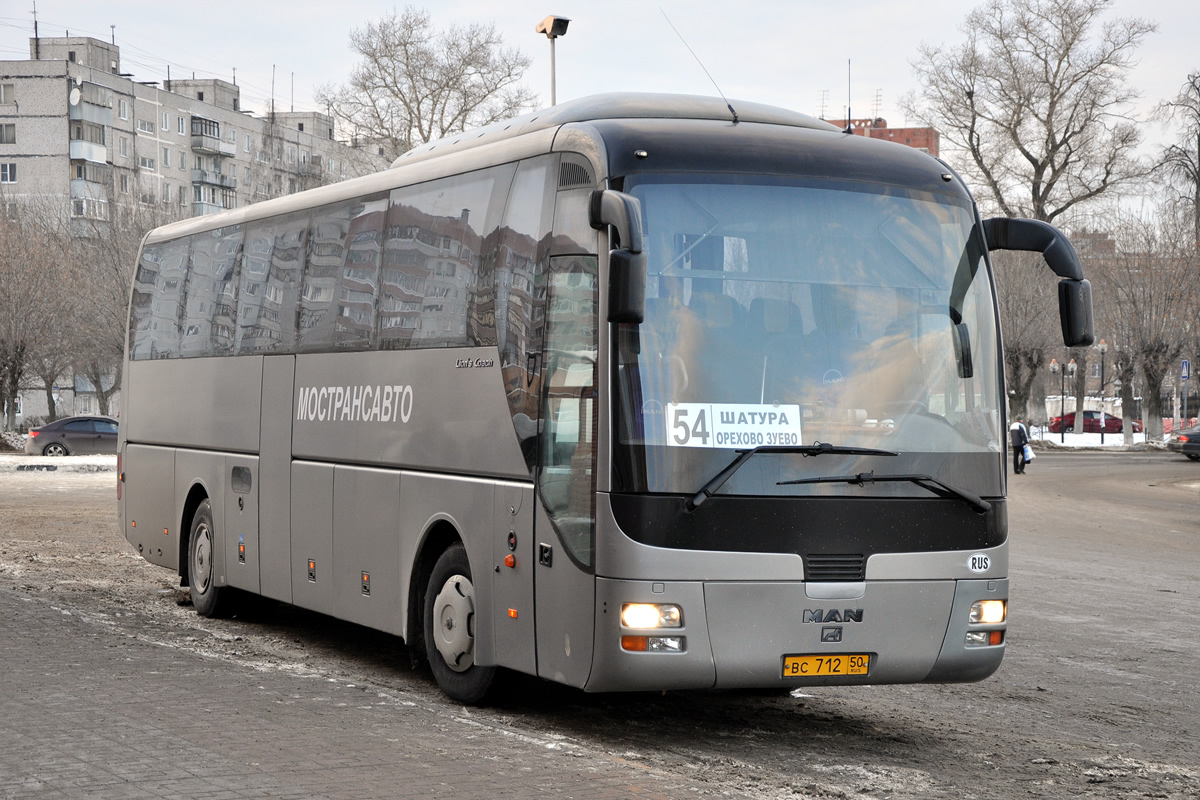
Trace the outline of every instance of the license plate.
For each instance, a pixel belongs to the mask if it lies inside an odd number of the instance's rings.
[[[869,654],[833,654],[814,656],[785,656],[783,660],[782,677],[787,678],[803,677],[864,675],[868,673],[870,658]]]

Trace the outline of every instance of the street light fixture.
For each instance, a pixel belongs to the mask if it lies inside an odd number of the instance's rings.
[[[555,39],[566,34],[570,19],[554,15],[549,15],[536,25],[535,32],[545,34],[550,41],[551,51],[551,106],[556,105],[555,49]]]
[[[1100,423],[1101,445],[1104,446],[1104,439],[1106,424],[1106,417],[1104,401],[1104,389],[1105,381],[1104,377],[1105,367],[1105,357],[1108,347],[1103,337],[1097,347],[1101,356],[1100,383],[1100,398],[1101,406]]]

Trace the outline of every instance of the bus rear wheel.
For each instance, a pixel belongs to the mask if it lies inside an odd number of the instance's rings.
[[[193,606],[200,615],[207,617],[221,616],[227,605],[227,589],[215,585],[214,557],[218,544],[209,499],[201,502],[194,515],[190,531],[188,551],[188,580]]]
[[[486,697],[495,677],[496,668],[475,665],[474,648],[477,626],[475,596],[468,557],[462,544],[455,544],[442,553],[435,564],[426,588],[424,615],[424,641],[432,672],[440,688],[450,698],[468,704],[478,703]]]

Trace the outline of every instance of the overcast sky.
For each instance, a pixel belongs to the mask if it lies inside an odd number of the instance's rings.
[[[888,1],[882,0],[762,0],[747,2],[604,0],[443,0],[412,3],[430,9],[437,26],[493,21],[507,43],[534,57],[525,81],[549,104],[549,40],[533,31],[537,22],[550,13],[571,18],[568,34],[557,41],[557,93],[559,101],[607,91],[649,91],[715,95],[712,83],[665,19],[664,11],[727,97],[763,102],[817,115],[833,119],[843,117],[848,95],[854,117],[884,116],[893,127],[906,122],[898,107],[901,96],[917,87],[910,64],[920,43],[953,44],[962,40],[960,26],[972,3],[959,0]],[[114,35],[122,50],[122,68],[142,81],[163,80],[170,65],[171,77],[238,77],[244,108],[261,111],[267,107],[275,67],[275,96],[278,109],[314,110],[313,88],[326,82],[342,82],[356,61],[349,49],[349,32],[387,11],[388,5],[364,0],[261,2],[210,0],[200,5],[138,0],[102,3],[91,0],[41,0],[36,7],[42,36],[87,35],[108,40]],[[1142,92],[1142,115],[1159,101],[1175,95],[1190,71],[1200,70],[1200,0],[1115,0],[1110,16],[1142,16],[1160,26],[1142,45],[1131,83]],[[8,0],[0,13],[0,59],[28,59],[33,20],[31,0]],[[1157,125],[1146,133],[1155,139],[1163,136]]]

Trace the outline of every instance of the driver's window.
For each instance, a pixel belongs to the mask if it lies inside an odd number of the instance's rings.
[[[545,507],[565,545],[576,559],[586,565],[591,565],[595,507],[595,474],[597,419],[596,365],[597,345],[597,263],[594,255],[552,258],[549,277],[544,354],[545,368],[542,417],[544,428],[541,445],[539,485]]]

